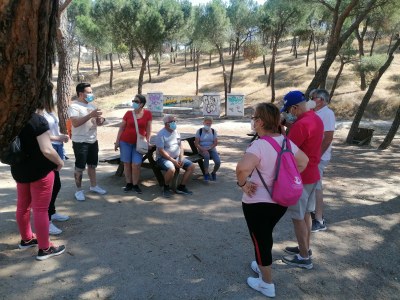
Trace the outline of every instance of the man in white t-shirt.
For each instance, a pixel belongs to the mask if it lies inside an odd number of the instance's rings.
[[[318,116],[322,119],[324,126],[324,132],[323,139],[321,147],[321,159],[319,165],[319,169],[321,178],[317,184],[316,189],[316,198],[315,217],[312,223],[312,227],[311,231],[314,232],[323,231],[327,229],[323,215],[323,192],[322,181],[324,170],[328,164],[331,158],[332,144],[335,128],[335,117],[334,113],[328,106],[330,99],[329,93],[323,89],[319,89],[311,91],[310,95],[316,104],[315,111]]]
[[[68,109],[68,115],[71,121],[72,127],[72,137],[73,149],[75,156],[75,170],[74,174],[77,190],[75,194],[76,201],[85,201],[85,195],[81,186],[82,184],[82,176],[87,164],[87,170],[90,181],[90,191],[100,194],[104,194],[107,192],[96,184],[96,169],[98,162],[98,155],[97,126],[103,124],[105,120],[102,116],[102,112],[91,103],[94,99],[94,97],[90,83],[79,83],[76,88],[78,99],[72,102]]]

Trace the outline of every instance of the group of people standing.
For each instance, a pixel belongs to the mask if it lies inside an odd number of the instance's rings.
[[[303,183],[303,192],[297,204],[289,207],[281,206],[273,201],[268,191],[261,182],[260,176],[265,180],[267,186],[272,187],[274,176],[275,163],[278,154],[272,146],[263,139],[256,140],[248,147],[244,156],[238,163],[236,168],[237,184],[243,191],[242,204],[243,211],[254,247],[256,261],[251,262],[250,267],[259,277],[249,277],[247,281],[248,285],[268,297],[275,297],[275,286],[272,280],[272,262],[273,228],[287,211],[292,220],[298,245],[284,248],[289,256],[283,256],[282,261],[289,265],[307,269],[313,268],[312,257],[313,253],[310,245],[311,233],[327,229],[323,217],[322,176],[331,156],[331,146],[335,124],[335,117],[333,111],[326,107],[330,100],[327,90],[318,89],[311,91],[309,99],[301,91],[292,91],[284,96],[284,105],[280,111],[276,106],[270,103],[262,103],[256,106],[252,120],[252,126],[259,137],[270,136],[281,145],[286,131]],[[252,171],[256,168],[260,170],[260,174]],[[310,216],[314,211],[315,219]]]
[[[55,103],[40,103],[37,109],[20,133],[21,146],[27,157],[23,162],[11,166],[12,177],[17,181],[17,208],[16,217],[21,237],[19,248],[23,249],[38,246],[39,250],[36,259],[42,260],[61,254],[65,251],[65,245],[55,246],[49,241],[49,234],[57,235],[63,232],[52,221],[67,221],[70,217],[56,212],[55,203],[58,194],[61,188],[60,172],[66,158],[63,145],[70,140],[70,136],[60,133],[58,116],[54,113]],[[71,137],[75,160],[74,178],[77,190],[74,195],[77,201],[85,201],[85,193],[82,187],[83,172],[86,168],[90,183],[89,191],[103,195],[108,192],[97,185],[96,172],[99,148],[97,137],[97,126],[103,125],[106,119],[102,117],[102,111],[92,104],[95,98],[90,83],[79,83],[76,87],[77,99],[72,102],[68,109],[68,116],[71,123]],[[141,166],[143,155],[136,150],[136,143],[138,134],[144,136],[149,144],[152,130],[152,115],[150,111],[145,109],[146,99],[143,95],[136,95],[132,101],[132,110],[127,111],[122,119],[114,146],[116,151],[120,148],[120,158],[124,165],[126,184],[124,192],[134,191],[139,194],[143,193],[139,184]],[[181,182],[176,189],[177,193],[191,195],[192,193],[186,186],[195,167],[193,163],[184,157],[184,150],[177,127],[176,117],[167,114],[163,119],[164,127],[158,132],[155,143],[157,148],[156,156],[158,166],[165,171],[164,178],[165,184],[162,191],[163,196],[169,198],[172,194],[170,184],[176,170],[181,168],[185,170]],[[196,133],[196,147],[204,158],[205,180],[216,180],[216,173],[221,163],[216,147],[218,142],[216,130],[211,128],[212,118],[205,117],[204,127]],[[30,221],[31,208],[33,211],[36,234],[32,232]],[[209,175],[208,170],[210,158],[215,162],[213,172]]]

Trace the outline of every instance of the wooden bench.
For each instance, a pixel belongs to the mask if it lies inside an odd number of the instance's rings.
[[[160,186],[164,186],[164,177],[160,168],[157,164],[154,158],[154,152],[156,151],[156,147],[154,144],[149,150],[143,157],[141,167],[149,169],[153,169],[152,170]],[[190,136],[182,139],[188,141],[191,149],[184,151],[185,158],[189,160],[194,163],[198,163],[198,164],[204,176],[205,173],[204,168],[204,159],[197,151],[194,145],[194,137]],[[120,154],[98,160],[101,162],[112,164],[119,164],[115,175],[121,177],[124,172],[124,163],[120,161]],[[175,189],[177,180],[179,176],[180,169],[176,169],[173,181],[173,189]]]

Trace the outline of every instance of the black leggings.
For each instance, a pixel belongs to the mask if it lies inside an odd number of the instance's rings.
[[[257,264],[264,266],[268,266],[272,264],[272,252],[273,240],[272,233],[275,226],[285,213],[288,208],[272,203],[258,203],[250,204],[242,203],[242,207],[249,231],[254,247]]]
[[[48,212],[49,218],[49,222],[51,219],[51,215],[55,214],[56,213],[55,204],[56,199],[61,188],[61,184],[59,172],[58,171],[54,171],[55,176],[54,177],[54,182],[53,187],[51,200],[49,206]]]

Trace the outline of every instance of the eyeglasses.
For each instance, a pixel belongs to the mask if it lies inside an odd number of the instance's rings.
[[[137,103],[140,104],[140,101],[138,100],[132,100],[133,103]]]
[[[175,120],[173,120],[171,121],[165,123],[168,124],[175,122],[176,123],[178,121]]]

